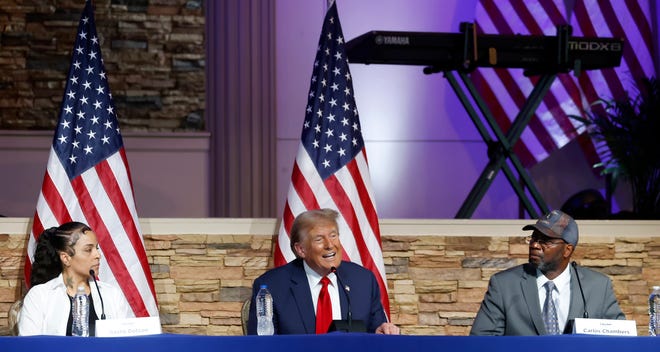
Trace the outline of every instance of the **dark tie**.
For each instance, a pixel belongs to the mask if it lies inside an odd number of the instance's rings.
[[[328,290],[328,285],[330,281],[325,275],[321,280],[322,287],[319,295],[317,304],[316,321],[316,334],[323,334],[327,332],[331,322],[332,322],[332,306]]]
[[[543,317],[546,330],[550,335],[556,335],[560,334],[558,321],[556,307],[554,303],[553,296],[553,291],[555,287],[554,283],[552,281],[548,281],[545,285],[546,291],[546,297],[545,302],[543,308]]]

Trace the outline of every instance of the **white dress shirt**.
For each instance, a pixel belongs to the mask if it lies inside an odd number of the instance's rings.
[[[330,281],[328,285],[328,291],[330,296],[332,307],[333,320],[341,320],[341,308],[336,275],[332,273],[326,275]],[[303,261],[305,271],[310,289],[314,307],[315,314],[317,310],[318,297],[322,287],[320,281],[323,277],[317,273],[307,265],[307,263]]]
[[[552,280],[555,285],[555,288],[553,292],[553,300],[556,308],[559,327],[561,333],[566,324],[570,307],[571,295],[571,290],[570,283],[571,277],[570,264],[559,276]],[[546,277],[537,269],[537,286],[541,311],[543,310],[543,306],[546,298],[546,292],[545,283],[550,280]]]
[[[45,283],[32,287],[23,300],[23,305],[19,314],[18,327],[20,335],[66,335],[68,319],[71,309],[71,302],[67,293],[62,274]],[[103,298],[106,319],[118,319],[134,317],[132,310],[121,291],[109,283],[98,282],[100,291]],[[96,315],[100,318],[102,314],[102,306],[94,283],[90,281],[91,294]]]

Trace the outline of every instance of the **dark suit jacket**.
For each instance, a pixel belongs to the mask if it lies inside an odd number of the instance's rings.
[[[275,334],[315,334],[315,311],[308,282],[301,259],[297,259],[285,265],[268,271],[254,281],[253,285],[252,300],[249,313],[248,334],[252,335],[256,334],[256,309],[255,298],[261,284],[266,284],[273,298],[273,318]],[[338,275],[342,284],[350,287],[350,296],[352,315],[352,319],[364,321],[367,331],[373,333],[386,319],[381,300],[379,286],[372,272],[354,263],[343,261],[337,269]],[[348,303],[345,290],[340,286],[339,290],[342,318],[347,319]]]
[[[530,264],[523,264],[498,273],[491,277],[486,294],[472,326],[470,335],[547,335],[543,321],[536,281],[536,268]],[[586,309],[590,318],[607,319],[625,319],[615,297],[610,279],[601,273],[579,266],[577,270],[582,286],[587,304]],[[575,271],[571,271],[571,293],[570,306],[567,320],[583,317],[585,309],[579,287],[575,275]]]

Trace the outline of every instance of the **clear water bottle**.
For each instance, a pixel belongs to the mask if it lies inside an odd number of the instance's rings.
[[[660,336],[660,286],[654,286],[652,291],[649,297],[649,336]]]
[[[273,317],[273,300],[271,295],[266,285],[261,285],[256,297],[257,332],[258,335],[274,335],[274,328],[272,319]]]
[[[72,336],[81,336],[85,337],[89,336],[89,299],[86,293],[84,286],[79,286],[76,294],[73,301],[72,308],[72,316],[73,320],[72,327]]]

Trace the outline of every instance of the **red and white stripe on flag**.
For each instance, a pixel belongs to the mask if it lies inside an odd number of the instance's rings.
[[[558,25],[572,24],[574,36],[603,37],[618,37],[626,39],[621,67],[586,71],[578,77],[560,73],[538,108],[514,150],[526,166],[539,162],[585,131],[579,122],[568,116],[573,115],[583,115],[598,98],[621,98],[627,90],[633,97],[637,92],[637,84],[644,78],[655,74],[652,57],[652,42],[650,26],[650,5],[648,0],[602,1],[593,0],[575,1],[575,8],[566,8],[564,0],[534,0],[530,1],[514,0],[478,0],[476,12],[476,23],[480,33],[497,34],[545,35],[554,36]],[[537,81],[538,77],[525,77],[521,69],[489,69],[477,69],[472,75],[472,79],[503,130],[508,128]],[[588,159],[594,162],[599,159],[593,143],[581,141],[581,145]]]
[[[290,247],[290,230],[295,217],[304,211],[322,208],[331,208],[339,211],[338,226],[345,259],[357,263],[373,272],[380,287],[382,304],[389,317],[389,304],[378,220],[373,194],[365,148],[354,98],[350,73],[344,47],[344,40],[335,2],[327,9],[314,65],[300,145],[295,161],[278,239],[275,245],[275,265],[282,265],[296,258]]]
[[[577,1],[571,21],[576,36],[597,37],[618,37],[623,38],[625,43],[622,61],[620,67],[602,70],[587,71],[584,79],[580,80],[581,86],[592,103],[594,96],[624,98],[627,91],[631,96],[636,96],[637,88],[644,78],[656,75],[653,60],[653,39],[651,27],[651,8],[648,0],[627,0],[625,1]]]
[[[28,243],[25,270],[26,286],[30,283],[31,266],[38,237],[45,229],[71,221],[84,222],[96,232],[102,256],[98,276],[102,281],[112,283],[120,287],[137,317],[158,316],[156,295],[137,216],[129,168],[101,55],[91,2],[87,1],[80,20],[73,51],[71,65],[41,190],[38,199],[32,228]]]
[[[298,152],[295,163],[275,251],[275,266],[283,265],[296,258],[290,247],[290,230],[296,216],[304,211],[323,208],[331,208],[337,210],[341,215],[338,219],[338,226],[345,259],[357,263],[374,272],[381,288],[381,297],[384,308],[389,317],[389,304],[380,237],[380,233],[366,156],[362,151],[351,163],[324,182],[315,171],[313,163],[302,145]]]
[[[60,161],[52,150],[48,161],[47,170],[37,204],[33,225],[28,244],[28,259],[25,266],[25,280],[29,283],[30,270],[37,239],[43,230],[70,221],[78,221],[88,224],[97,234],[102,255],[98,276],[102,281],[115,284],[122,289],[136,316],[158,316],[158,311],[155,291],[145,252],[134,202],[127,161],[123,149],[118,152],[74,180],[69,181]]]

